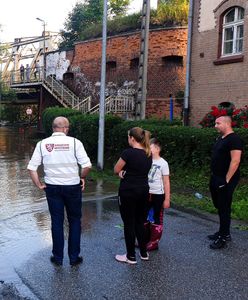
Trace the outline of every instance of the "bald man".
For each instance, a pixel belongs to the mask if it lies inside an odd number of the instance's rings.
[[[89,171],[92,165],[81,141],[72,137],[67,136],[69,129],[69,122],[67,118],[63,117],[58,117],[54,119],[52,126],[53,130],[53,135],[37,143],[36,147],[27,168],[34,184],[40,189],[45,191],[48,204],[49,210],[51,216],[53,248],[50,260],[55,265],[60,266],[63,264],[64,236],[64,207],[66,210],[69,226],[68,251],[71,267],[80,264],[84,260],[79,256],[80,252],[81,224],[82,194],[85,184],[85,178]],[[45,183],[41,182],[37,170],[41,164],[44,168],[44,179]]]
[[[224,248],[227,246],[227,241],[231,241],[230,229],[231,217],[231,206],[233,193],[238,183],[240,175],[239,169],[243,147],[243,142],[236,133],[235,134],[232,128],[232,119],[228,116],[221,116],[216,119],[215,123],[215,127],[220,134],[220,135],[213,147],[211,162],[211,169],[210,190],[214,206],[217,209],[219,217],[219,230],[215,233],[207,236],[212,242],[209,247],[214,250]]]

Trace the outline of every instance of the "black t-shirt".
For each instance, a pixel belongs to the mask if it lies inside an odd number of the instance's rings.
[[[232,133],[227,135],[225,138],[219,137],[213,147],[211,162],[211,170],[214,175],[222,177],[225,177],[228,171],[230,165],[231,159],[231,151],[234,150],[243,150],[243,142],[240,138],[236,133]],[[239,174],[239,167],[238,169],[235,173],[234,176],[238,176]]]
[[[127,164],[123,167],[126,172],[123,179],[121,179],[120,185],[120,189],[126,189],[131,188],[148,186],[148,174],[152,164],[152,156],[148,157],[143,149],[131,148],[124,150],[121,155],[121,157],[126,163]]]

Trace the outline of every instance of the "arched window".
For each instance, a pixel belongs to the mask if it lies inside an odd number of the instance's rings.
[[[233,7],[224,15],[223,20],[222,42],[222,56],[227,56],[240,54],[243,52],[243,48],[244,26],[244,9],[240,7]]]

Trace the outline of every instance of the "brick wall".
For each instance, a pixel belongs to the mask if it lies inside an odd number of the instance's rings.
[[[190,125],[198,125],[200,121],[213,105],[217,105],[222,102],[226,101],[234,103],[237,108],[242,107],[248,103],[248,86],[247,82],[248,74],[248,64],[247,60],[248,50],[248,23],[247,19],[248,7],[248,2],[245,0],[231,0],[227,1],[223,1],[214,11],[216,23],[214,29],[206,31],[199,32],[199,13],[201,1],[195,1],[194,13],[192,45],[191,68],[190,101]],[[244,44],[243,61],[241,62],[223,64],[219,65],[215,65],[214,62],[218,57],[218,51],[220,20],[220,16],[230,8],[237,5],[245,8],[245,12],[244,35],[245,33]]]
[[[169,28],[167,29],[151,30],[149,37],[148,71],[147,102],[147,116],[152,115],[168,115],[168,99],[170,93],[174,95],[179,91],[184,90],[185,80],[185,73],[187,42],[187,28]],[[130,33],[108,38],[107,45],[107,65],[106,84],[108,93],[113,93],[119,90],[125,93],[126,90],[135,92],[137,87],[138,71],[138,62],[140,47],[140,32],[135,33]],[[73,88],[80,97],[85,97],[91,94],[95,102],[99,102],[99,86],[101,70],[101,39],[80,42],[75,44],[74,53],[68,52],[67,59],[71,60],[70,70],[73,75]],[[175,105],[175,115],[181,114],[181,109]]]

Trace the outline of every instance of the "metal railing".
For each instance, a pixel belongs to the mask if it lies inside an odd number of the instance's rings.
[[[40,84],[45,87],[48,92],[59,102],[65,107],[69,107],[78,110],[83,113],[99,113],[99,103],[93,107],[90,106],[92,101],[91,96],[84,99],[81,99],[74,94],[69,88],[60,81],[55,79],[55,75],[51,75],[44,77],[44,70],[41,66],[38,70],[32,70],[29,75],[21,74],[20,70],[9,72],[5,77],[3,81],[10,85],[12,87],[24,89],[30,88],[29,85]],[[114,96],[112,95],[105,99],[105,114],[111,113],[118,114],[132,112],[134,111],[134,97],[129,95],[124,95]]]
[[[88,113],[90,111],[91,107],[91,96],[88,97],[81,101],[76,105],[73,107],[71,108],[78,110],[83,113]]]
[[[133,112],[134,108],[134,97],[130,96],[109,96],[109,97],[105,99],[105,113],[117,113],[115,114],[122,113]],[[94,113],[98,113],[99,111],[99,104],[96,105],[90,109],[89,113],[93,114]]]
[[[6,72],[2,80],[7,84],[11,86],[13,85],[20,84],[36,83],[41,82],[43,81],[44,73],[44,68],[42,67],[41,67],[34,69],[30,69],[28,70],[24,68],[24,71],[22,72],[19,70]]]
[[[43,79],[43,85],[63,106],[68,107],[74,107],[78,105],[82,100],[78,97],[68,88],[60,81],[56,80],[54,76],[50,75]]]

